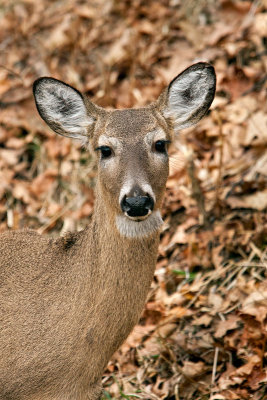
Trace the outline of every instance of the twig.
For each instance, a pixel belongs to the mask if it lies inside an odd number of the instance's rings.
[[[212,377],[211,384],[214,385],[216,376],[217,363],[218,361],[219,347],[216,347],[215,349],[214,360],[213,364]]]
[[[248,261],[253,260],[251,259],[255,256],[254,255],[257,255],[260,260],[263,264],[267,261],[265,257],[265,253],[267,249],[263,252],[252,242],[251,241],[250,246],[253,252],[253,255]]]
[[[215,198],[215,204],[218,205],[219,203],[220,190],[222,186],[222,180],[223,160],[224,140],[224,139],[222,131],[222,120],[220,115],[218,111],[214,109],[214,114],[218,124],[219,128],[219,164],[218,175],[216,183]]]
[[[71,202],[66,205],[63,209],[56,213],[48,222],[38,229],[37,228],[37,232],[40,234],[43,234],[49,227],[66,213],[77,201],[77,197],[75,197]]]
[[[215,347],[215,349],[213,365],[212,375],[211,382],[210,398],[211,400],[214,391],[213,387],[215,382],[216,377],[217,363],[218,361],[219,347]]]
[[[4,69],[5,70],[11,74],[15,76],[21,80],[24,86],[24,81],[22,77],[17,73],[9,68],[1,64],[0,63],[0,68]]]
[[[233,264],[229,264],[229,265],[225,267],[221,267],[221,269],[219,270],[214,271],[206,282],[204,282],[202,287],[200,289],[196,294],[192,300],[190,301],[186,307],[186,308],[190,308],[196,301],[199,297],[204,291],[209,284],[214,280],[218,280],[220,273],[221,272],[224,274],[233,268]]]
[[[180,400],[179,393],[179,383],[176,383],[174,388],[175,400]]]
[[[243,30],[249,27],[249,26],[252,22],[254,18],[256,12],[261,2],[261,0],[254,0],[251,5],[250,9],[247,14],[245,18],[244,17],[241,27],[242,31]]]
[[[201,225],[206,226],[208,225],[208,221],[207,214],[205,207],[205,199],[198,179],[196,176],[194,160],[194,155],[193,151],[186,151],[186,156],[188,161],[187,164],[187,169],[188,175],[191,181],[192,189],[192,197],[196,200],[200,215],[200,221],[199,221]]]

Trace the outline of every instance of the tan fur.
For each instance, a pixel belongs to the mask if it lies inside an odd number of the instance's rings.
[[[114,352],[126,338],[140,316],[153,276],[156,261],[159,238],[159,229],[141,237],[128,238],[121,235],[116,226],[116,217],[122,213],[118,199],[126,178],[130,176],[133,185],[143,182],[151,187],[155,196],[155,211],[160,209],[168,172],[168,160],[160,155],[154,154],[146,143],[149,132],[162,130],[167,139],[172,139],[173,127],[171,119],[165,119],[162,110],[167,106],[165,93],[157,103],[143,109],[105,111],[95,106],[84,98],[89,117],[88,136],[92,148],[97,147],[100,135],[115,137],[122,143],[120,151],[113,160],[99,163],[95,208],[91,223],[84,231],[56,239],[43,236],[31,231],[5,232],[0,238],[0,400],[97,400],[101,394],[101,379],[105,366]],[[66,134],[64,125],[49,119],[48,123],[60,134]],[[75,132],[79,131],[75,120]]]

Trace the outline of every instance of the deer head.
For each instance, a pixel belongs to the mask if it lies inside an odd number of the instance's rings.
[[[106,213],[113,222],[120,234],[126,237],[139,237],[146,236],[158,230],[162,223],[159,210],[161,205],[168,173],[168,145],[179,130],[195,124],[205,115],[214,97],[216,81],[213,67],[205,63],[197,63],[188,68],[176,77],[163,92],[156,102],[145,108],[107,111],[93,104],[88,98],[72,87],[60,81],[50,78],[39,78],[34,85],[34,92],[37,108],[42,118],[56,133],[79,140],[82,144],[87,146],[98,154],[98,176],[97,197]]]

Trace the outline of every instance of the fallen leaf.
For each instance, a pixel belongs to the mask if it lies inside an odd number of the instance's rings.
[[[243,146],[247,146],[251,144],[259,146],[260,145],[266,145],[267,143],[267,114],[261,111],[257,112],[252,114],[248,121],[248,124],[246,134],[243,141]]]
[[[193,324],[196,325],[203,325],[207,327],[208,326],[209,326],[212,320],[212,317],[207,314],[203,314],[203,315],[199,317],[194,319]]]
[[[241,197],[232,196],[228,197],[226,201],[233,208],[251,208],[256,209],[261,211],[265,209],[267,206],[267,189],[263,190],[265,191],[258,191],[251,195],[239,196]]]
[[[185,361],[182,368],[182,373],[187,377],[191,378],[195,378],[198,376],[202,375],[206,370],[206,366],[205,366],[204,362],[200,361],[196,363],[189,361]]]
[[[267,316],[267,289],[264,293],[259,291],[251,293],[245,300],[242,306],[241,311],[242,313],[250,315],[255,316],[256,320],[262,323],[263,323]]]
[[[229,318],[224,321],[220,321],[217,326],[214,336],[217,338],[221,338],[226,335],[227,332],[231,330],[237,329],[239,326],[240,320],[237,316],[233,315],[232,314]]]

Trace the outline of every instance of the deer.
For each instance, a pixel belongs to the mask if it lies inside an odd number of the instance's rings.
[[[78,140],[97,156],[97,178],[94,210],[90,223],[83,231],[71,232],[57,238],[41,235],[32,230],[4,231],[0,236],[0,400],[96,400],[101,398],[101,380],[108,362],[114,353],[125,340],[139,319],[148,294],[155,270],[160,233],[163,222],[160,212],[169,171],[168,146],[178,131],[195,124],[207,113],[215,95],[216,77],[213,67],[204,61],[190,66],[174,78],[153,103],[141,108],[107,110],[91,102],[88,97],[66,83],[50,77],[41,77],[34,82],[33,91],[37,109],[41,117],[55,133]]]

